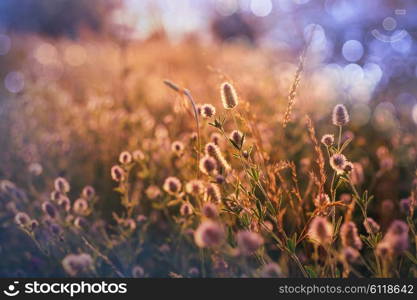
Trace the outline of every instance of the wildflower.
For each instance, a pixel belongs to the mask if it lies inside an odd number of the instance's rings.
[[[145,157],[144,153],[140,150],[135,150],[134,152],[133,150],[132,156],[135,161],[140,162],[138,161],[142,161],[146,158]]]
[[[178,157],[183,155],[184,149],[184,145],[183,143],[179,141],[176,141],[172,143],[171,148],[172,152],[174,152]]]
[[[133,267],[132,272],[132,276],[135,278],[140,278],[144,277],[145,273],[143,268],[140,266],[137,265]]]
[[[158,186],[154,185],[152,185],[148,187],[145,192],[147,197],[150,199],[154,199],[161,195],[161,191]]]
[[[163,187],[164,190],[168,193],[172,195],[176,195],[180,192],[182,185],[179,179],[175,177],[168,177],[165,181]]]
[[[119,157],[119,161],[122,165],[126,165],[131,163],[132,161],[132,157],[131,153],[127,151],[122,151],[124,152],[120,153]]]
[[[80,273],[83,272],[87,271],[91,269],[93,264],[93,260],[89,254],[83,253],[81,254],[70,254],[65,257],[62,261],[62,264],[65,271],[71,276],[75,276]]]
[[[183,203],[180,208],[180,214],[183,216],[188,216],[192,214],[193,212],[193,208],[191,204],[186,202],[187,203]]]
[[[340,234],[343,246],[346,247],[351,247],[356,249],[359,250],[362,248],[362,242],[358,234],[358,231],[355,223],[353,222],[346,222],[341,226],[340,230]]]
[[[219,133],[215,132],[211,134],[210,139],[211,142],[218,146],[220,145],[220,142],[222,137]]]
[[[200,113],[203,118],[210,118],[214,116],[216,112],[216,110],[214,106],[210,104],[203,104],[200,108]]]
[[[63,195],[59,198],[58,203],[59,207],[60,207],[66,211],[69,211],[71,207],[71,204],[69,198],[66,196]]]
[[[54,190],[50,195],[50,199],[53,201],[58,202],[60,198],[61,197],[64,195],[60,194],[62,193],[56,190]]]
[[[375,234],[379,232],[380,231],[380,227],[378,223],[373,219],[369,217],[364,220],[363,224],[368,234]]]
[[[347,161],[345,156],[342,154],[334,154],[330,159],[330,164],[331,166],[339,175],[344,173],[344,169]]]
[[[202,172],[207,175],[210,175],[213,171],[217,169],[217,163],[215,159],[210,156],[206,155],[204,157],[200,159],[199,167],[201,171]]]
[[[49,228],[53,234],[57,236],[61,235],[62,231],[61,226],[56,223],[51,223],[49,226]]]
[[[88,228],[88,223],[85,218],[81,217],[76,217],[74,221],[74,225],[78,228],[80,229],[84,229]]]
[[[339,104],[334,107],[332,119],[334,125],[338,126],[342,126],[346,125],[349,121],[350,120],[349,115],[346,108],[343,104]]]
[[[35,220],[31,220],[30,225],[30,227],[32,231],[39,227],[39,222]]]
[[[48,201],[46,201],[42,203],[42,208],[43,212],[49,216],[49,217],[54,218],[55,218],[57,214],[56,211],[55,207]]]
[[[410,214],[411,204],[412,203],[411,198],[405,198],[400,200],[400,208],[401,212],[407,215]]]
[[[314,200],[314,204],[316,207],[316,208],[320,210],[320,215],[325,216],[326,216],[330,213],[331,209],[332,208],[328,206],[330,203],[330,199],[328,195],[323,193],[318,195],[317,195],[315,199]]]
[[[70,189],[70,186],[67,180],[61,177],[57,177],[59,178],[55,179],[54,186],[55,186],[55,190],[60,192],[63,193],[68,193]]]
[[[268,263],[262,268],[261,272],[261,276],[264,278],[278,278],[283,276],[282,270],[281,269],[279,265],[275,263]]]
[[[206,217],[212,219],[214,219],[218,217],[218,213],[216,205],[215,205],[211,203],[205,203],[202,208],[202,214]]]
[[[75,201],[73,205],[73,211],[77,214],[82,215],[86,215],[88,211],[88,203],[85,199],[81,198],[80,198],[76,200]]]
[[[393,221],[383,239],[383,242],[386,242],[391,248],[394,254],[400,254],[407,250],[409,246],[408,237],[408,233],[409,229],[407,224],[402,221],[398,220],[394,220],[396,221]]]
[[[194,240],[198,247],[203,248],[211,248],[220,246],[223,242],[225,238],[225,233],[224,228],[220,224],[210,220],[206,220],[201,223],[194,233]]]
[[[358,250],[352,247],[348,247],[350,246],[343,248],[342,253],[343,257],[346,262],[353,263],[359,258],[360,254]]]
[[[199,195],[203,193],[204,191],[204,186],[201,180],[192,180],[186,184],[185,188],[187,193],[194,195]]]
[[[216,203],[220,203],[221,201],[221,193],[219,188],[216,184],[210,183],[206,188],[206,195],[208,199],[210,199]]]
[[[217,184],[223,184],[225,181],[225,177],[221,175],[217,175],[215,178],[215,180]]]
[[[234,130],[230,135],[230,139],[239,150],[242,147],[244,139],[244,135],[239,131],[238,130]]]
[[[43,171],[43,166],[38,163],[31,163],[28,168],[29,173],[30,173],[35,176],[37,176],[41,175]]]
[[[332,134],[327,134],[323,135],[323,136],[321,140],[321,143],[328,147],[331,147],[329,146],[333,145],[334,141],[334,135]]]
[[[31,220],[29,216],[25,213],[23,212],[18,212],[15,216],[15,221],[18,225],[22,227],[26,227],[30,224]]]
[[[247,150],[244,150],[242,153],[243,157],[246,159],[248,159],[250,154],[249,153]]]
[[[216,144],[212,143],[208,143],[205,147],[205,151],[206,155],[208,155],[216,159],[219,164],[225,171],[229,171],[231,168],[231,167],[228,163],[223,156],[220,149]]]
[[[262,237],[257,233],[249,231],[239,231],[237,234],[237,243],[239,251],[240,254],[244,256],[248,256],[253,254],[263,245],[264,241]]]
[[[125,177],[125,173],[123,169],[120,166],[116,165],[111,168],[111,176],[113,180],[118,182],[123,181]]]
[[[309,235],[310,239],[322,245],[326,245],[330,244],[332,240],[333,230],[332,226],[331,225],[327,220],[326,218],[318,216],[314,218],[310,224],[309,231]]]
[[[238,98],[235,90],[233,86],[229,83],[226,82],[221,85],[221,98],[223,105],[225,109],[232,109],[238,105]]]
[[[87,200],[90,200],[94,198],[95,194],[95,189],[91,186],[87,186],[83,188],[82,193],[82,197]]]

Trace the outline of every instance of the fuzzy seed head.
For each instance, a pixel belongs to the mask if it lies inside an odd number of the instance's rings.
[[[230,138],[238,147],[240,149],[243,143],[243,135],[240,131],[236,130],[235,130],[230,134]]]
[[[342,225],[340,229],[340,234],[343,246],[346,247],[351,247],[358,250],[362,249],[362,242],[358,234],[358,231],[355,223],[353,222],[347,222]]]
[[[380,227],[378,223],[373,219],[369,217],[364,220],[363,224],[367,233],[370,234],[375,234],[379,232],[380,231]]]
[[[180,208],[180,214],[183,216],[188,216],[192,214],[193,212],[193,208],[191,204],[186,202],[187,203],[183,203]]]
[[[93,264],[93,260],[91,256],[89,254],[83,253],[81,254],[70,254],[68,255],[62,260],[62,264],[65,271],[71,276],[75,276],[83,272],[85,272],[91,269]]]
[[[95,194],[95,189],[91,186],[85,186],[82,191],[82,198],[86,199],[87,200],[92,200],[94,198]]]
[[[211,134],[210,139],[211,142],[218,146],[220,145],[220,142],[222,137],[219,133],[215,132]]]
[[[224,229],[221,224],[218,223],[211,220],[206,220],[201,223],[194,233],[194,239],[197,246],[201,248],[212,248],[220,246],[223,242],[225,238],[225,233]]]
[[[74,221],[74,225],[79,229],[87,229],[88,227],[88,222],[82,217],[76,217]]]
[[[328,222],[326,218],[319,216],[314,218],[310,224],[309,231],[309,235],[310,239],[322,245],[326,245],[330,244],[332,240],[333,230],[332,225]]]
[[[212,201],[215,203],[221,203],[221,193],[219,188],[217,184],[211,183],[206,187],[206,195],[207,199]]]
[[[249,231],[239,231],[237,234],[237,243],[239,251],[240,254],[244,256],[249,256],[253,254],[263,245],[264,241],[262,237],[257,233]]]
[[[205,203],[202,208],[202,214],[206,217],[210,219],[214,219],[218,217],[218,211],[216,205],[212,203],[208,202],[209,203]]]
[[[172,143],[171,148],[172,152],[179,157],[183,155],[184,149],[184,145],[183,143],[179,141],[176,141]]]
[[[200,108],[200,113],[202,117],[206,119],[211,118],[215,116],[216,110],[214,106],[210,104],[203,104]]]
[[[321,143],[328,147],[333,145],[334,141],[334,135],[332,134],[327,134],[323,135],[323,136],[321,140]]]
[[[59,207],[68,212],[70,210],[71,206],[71,205],[70,201],[68,197],[63,195],[59,198],[58,203]]]
[[[122,165],[126,165],[131,163],[132,161],[132,157],[131,153],[127,151],[122,151],[124,152],[120,153],[119,157],[119,161]]]
[[[26,213],[22,212],[18,212],[15,216],[15,221],[19,226],[24,227],[28,227],[26,226],[30,225],[31,220],[29,216]]]
[[[182,187],[181,181],[178,178],[174,177],[168,177],[165,181],[163,187],[164,190],[168,193],[172,195],[178,195]]]
[[[202,181],[200,180],[192,180],[186,184],[185,188],[187,193],[188,193],[192,195],[199,195],[203,193],[204,193],[204,185]]]
[[[343,126],[347,124],[349,122],[350,118],[346,108],[343,104],[339,104],[334,107],[332,118],[333,124],[337,126]]]
[[[225,109],[231,109],[235,108],[238,104],[238,97],[236,92],[234,88],[230,83],[226,82],[221,85],[221,98],[223,105]]]
[[[200,159],[199,167],[202,173],[209,175],[214,172],[217,168],[217,163],[215,159],[212,157],[207,155]]]
[[[335,170],[338,175],[339,173],[339,175],[344,173],[344,169],[346,165],[347,161],[346,157],[342,154],[333,154],[330,159],[330,163],[331,167]]]
[[[124,180],[125,176],[125,172],[120,166],[116,165],[111,168],[111,176],[114,181],[119,182]]]
[[[150,199],[155,199],[161,195],[161,191],[159,187],[155,185],[152,185],[148,187],[145,192],[146,196]]]
[[[352,247],[347,247],[345,248],[344,248],[342,253],[343,255],[344,260],[349,263],[354,263],[359,258],[360,254],[358,250]]]
[[[56,217],[57,213],[55,208],[50,201],[46,201],[42,203],[42,208],[43,212],[49,216],[49,217],[54,218]]]
[[[81,215],[86,215],[88,212],[88,203],[85,199],[81,198],[80,198],[76,200],[75,201],[73,205],[73,209],[74,213]]]
[[[216,160],[220,167],[224,169],[226,172],[230,171],[231,167],[224,157],[220,149],[216,144],[212,143],[208,143],[205,147],[205,151],[206,155],[210,156],[216,159]]]
[[[382,241],[386,243],[390,246],[391,251],[395,254],[399,255],[408,249],[409,245],[409,238],[408,233],[409,229],[408,225],[404,222],[399,220],[394,220],[391,224],[387,232]]]
[[[68,182],[65,178],[61,177],[57,177],[59,178],[56,178],[54,183],[55,189],[55,190],[60,192],[63,193],[68,193],[70,190],[70,186]]]

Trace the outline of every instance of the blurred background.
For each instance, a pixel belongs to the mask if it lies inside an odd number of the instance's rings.
[[[300,163],[312,154],[306,144],[304,127],[295,128],[305,113],[311,114],[319,135],[335,131],[329,119],[335,103],[345,103],[351,115],[348,136],[355,137],[350,154],[353,161],[359,161],[364,165],[367,180],[377,173],[378,181],[370,184],[377,200],[372,212],[387,211],[380,203],[387,199],[395,203],[384,223],[395,217],[399,199],[408,197],[416,166],[417,156],[415,135],[417,123],[417,1],[385,0],[61,0],[0,0],[0,180],[10,180],[32,193],[26,199],[42,201],[49,198],[54,177],[65,176],[71,183],[71,199],[75,199],[85,185],[93,185],[100,195],[100,204],[113,208],[119,205],[109,171],[121,151],[141,149],[154,160],[154,178],[145,184],[162,185],[163,179],[170,175],[169,164],[170,139],[184,140],[194,129],[184,113],[184,109],[162,83],[165,77],[191,90],[198,103],[211,103],[220,107],[218,86],[225,80],[233,81],[240,96],[251,104],[251,111],[260,118],[259,128],[272,161],[287,159]],[[307,46],[307,51],[292,124],[287,132],[283,132],[281,121],[287,105],[287,96],[299,63],[299,58]],[[14,250],[21,246],[15,231],[0,231],[0,241],[12,241],[8,250],[0,244],[0,253],[11,259],[0,266],[7,275],[15,275],[23,254],[15,255]],[[18,207],[0,194],[2,228],[13,227],[14,213],[25,207]],[[42,266],[37,269],[26,270],[27,274],[41,274]],[[379,176],[378,170],[386,168],[390,173]],[[139,184],[136,188],[143,197],[145,188]],[[102,210],[110,219],[112,209]],[[40,205],[36,204],[31,212],[40,210]]]
[[[311,75],[312,93],[328,99],[338,97],[342,100],[355,99],[359,109],[367,110],[366,106],[374,94],[393,83],[399,88],[394,94],[390,94],[390,103],[400,104],[400,108],[384,103],[380,108],[387,116],[395,109],[406,109],[410,118],[417,122],[417,111],[414,84],[417,74],[416,44],[415,39],[417,24],[417,5],[415,1],[341,0],[172,0],[94,0],[90,1],[74,0],[5,0],[0,2],[0,54],[1,98],[7,98],[23,90],[27,79],[24,68],[26,62],[38,64],[38,68],[53,69],[58,73],[66,66],[77,67],[89,61],[91,53],[82,46],[69,46],[62,51],[54,47],[54,41],[67,39],[78,41],[93,38],[97,41],[107,39],[120,45],[127,42],[133,43],[163,36],[171,43],[179,43],[187,39],[193,39],[204,45],[216,43],[235,43],[272,50],[277,52],[276,77],[283,76],[294,71],[294,55],[298,55],[314,29],[309,54],[307,68]],[[31,36],[40,36],[46,39],[45,43],[28,42]],[[320,88],[314,83],[320,82]],[[63,59],[60,63],[56,58]]]

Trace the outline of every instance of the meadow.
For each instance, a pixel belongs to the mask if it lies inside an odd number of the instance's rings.
[[[36,36],[14,37],[23,50],[15,59],[21,62],[25,77],[25,89],[3,100],[0,124],[0,232],[1,249],[0,272],[1,276],[158,277],[184,278],[195,277],[417,277],[417,247],[416,218],[417,188],[415,123],[401,109],[390,115],[378,114],[371,121],[355,102],[337,94],[329,96],[329,89],[318,81],[312,82],[308,67],[311,57],[301,51],[299,55],[236,44],[204,44],[191,37],[179,43],[171,43],[162,35],[156,35],[146,40],[133,42],[88,39],[77,42],[64,39],[50,40]],[[372,95],[369,106],[371,112],[382,102],[390,103],[388,88]],[[285,68],[281,61],[291,61]]]

